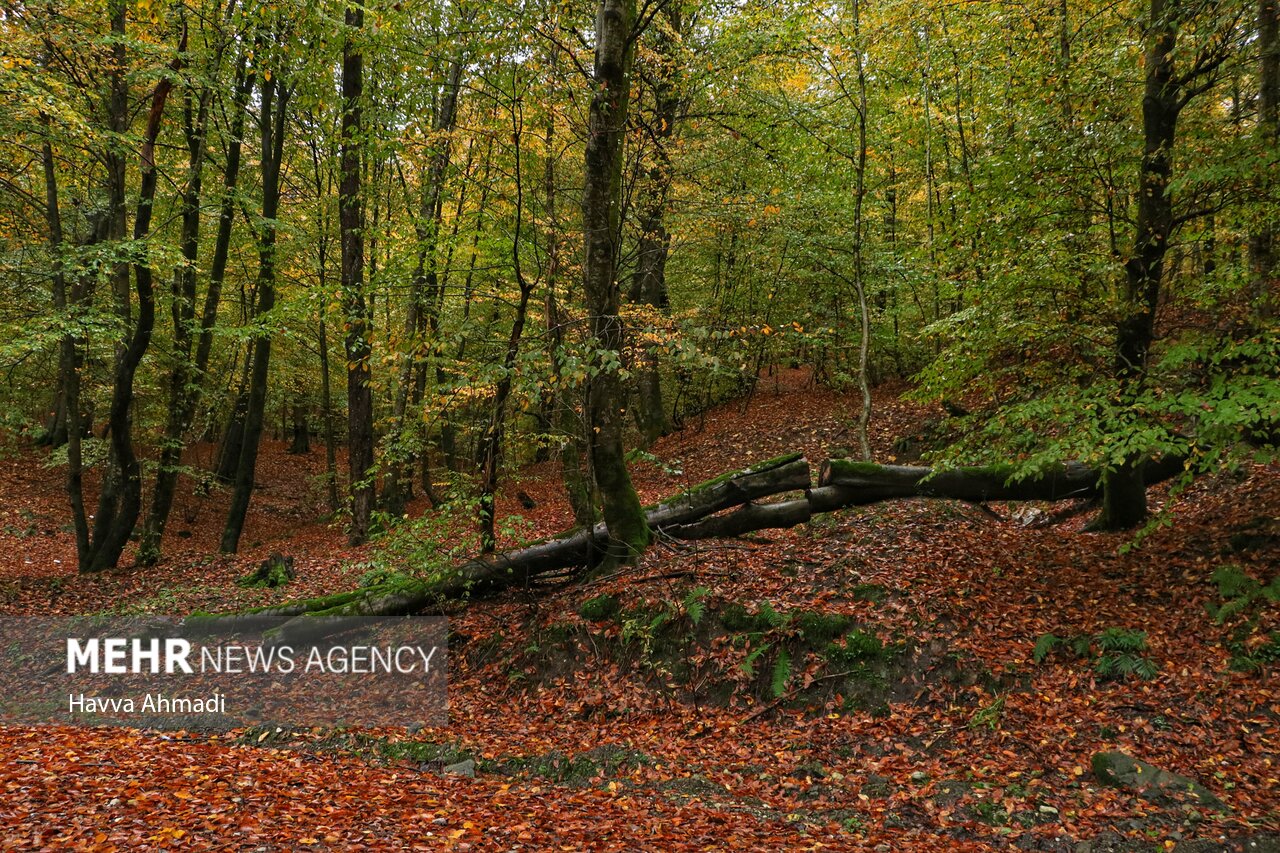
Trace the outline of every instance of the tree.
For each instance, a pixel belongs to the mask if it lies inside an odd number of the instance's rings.
[[[252,361],[239,458],[235,470],[232,498],[220,546],[223,553],[234,553],[238,548],[254,486],[257,461],[265,417],[272,346],[271,315],[276,303],[278,217],[282,188],[288,108],[293,89],[285,76],[291,71],[283,67],[285,59],[281,58],[274,68],[267,67],[260,76],[260,103],[258,119],[261,147],[260,151],[262,195],[255,302],[253,316],[259,325],[255,330],[252,349]],[[265,48],[265,42],[259,42],[259,48]]]
[[[1171,183],[1174,176],[1174,155],[1179,116],[1193,98],[1209,90],[1216,81],[1216,70],[1227,59],[1233,40],[1229,35],[1235,26],[1227,27],[1227,35],[1209,41],[1193,58],[1189,68],[1180,75],[1175,70],[1179,28],[1188,22],[1189,12],[1179,0],[1151,0],[1145,25],[1144,84],[1142,100],[1143,145],[1136,202],[1137,212],[1132,249],[1124,265],[1125,274],[1116,327],[1114,373],[1121,405],[1137,397],[1146,376],[1169,245],[1176,227],[1187,220],[1176,218]],[[1131,529],[1145,519],[1148,510],[1140,456],[1131,453],[1104,476],[1102,512],[1093,524],[1097,530]]]
[[[624,449],[625,399],[620,375],[623,329],[619,316],[620,290],[617,278],[621,228],[623,146],[630,93],[630,75],[634,49],[636,17],[635,0],[600,0],[597,13],[594,70],[595,88],[591,99],[585,157],[583,208],[584,255],[583,280],[595,361],[587,400],[590,453],[594,480],[601,496],[603,517],[610,536],[603,563],[633,562],[649,543],[649,529],[627,469]]]
[[[348,437],[351,514],[349,537],[352,544],[361,544],[368,536],[375,494],[374,467],[373,400],[370,365],[372,321],[364,289],[364,245],[361,177],[363,158],[363,53],[358,41],[364,21],[363,6],[348,5],[345,10],[342,61],[341,92],[342,109],[340,161],[339,212],[341,239],[341,283],[343,294],[346,332],[344,342],[347,367]]]
[[[1275,152],[1280,145],[1280,33],[1280,4],[1273,0],[1258,0],[1257,18],[1259,63],[1258,72],[1258,105],[1257,134],[1264,151]],[[1271,316],[1275,309],[1275,287],[1277,256],[1277,225],[1274,217],[1264,213],[1263,220],[1250,236],[1249,249],[1250,271],[1253,277],[1254,297],[1258,312],[1264,318]],[[1264,199],[1273,205],[1274,183],[1273,179],[1263,181],[1262,191]]]

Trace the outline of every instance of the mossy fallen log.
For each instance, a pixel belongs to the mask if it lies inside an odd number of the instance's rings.
[[[831,507],[862,505],[903,498],[941,498],[974,502],[1039,500],[1050,501],[1101,497],[1101,476],[1100,470],[1077,462],[1069,462],[1021,479],[1013,479],[1017,469],[1010,465],[959,468],[938,470],[926,467],[886,465],[843,459],[825,461],[820,469],[818,483],[820,489],[834,487],[839,490],[823,493],[823,505]],[[1183,469],[1183,459],[1168,457],[1149,461],[1143,467],[1143,480],[1149,485],[1169,478]]]
[[[1079,463],[1067,463],[1034,476],[1015,480],[1013,466],[973,467],[941,470],[834,459],[822,464],[817,487],[811,487],[809,463],[801,454],[790,454],[707,481],[645,510],[648,524],[655,533],[681,540],[739,536],[756,530],[792,527],[809,521],[814,514],[895,499],[936,498],[975,502],[1036,500],[1051,501],[1100,496],[1100,471]],[[189,633],[262,633],[267,643],[301,645],[354,628],[380,618],[412,614],[442,601],[529,582],[545,573],[577,566],[586,568],[609,540],[604,524],[586,530],[576,530],[511,551],[472,558],[442,573],[424,579],[398,580],[360,590],[248,611],[220,614],[195,613],[184,622]],[[1147,484],[1167,479],[1183,469],[1181,459],[1168,458],[1148,463],[1143,470]],[[756,503],[763,498],[803,491],[803,497],[770,503]]]
[[[413,582],[398,581],[352,592],[253,610],[223,614],[195,613],[183,622],[188,633],[263,633],[266,641],[277,644],[300,645],[365,624],[378,618],[414,613],[441,601],[524,583],[544,573],[575,566],[587,566],[608,542],[607,528],[601,523],[590,530],[576,530],[511,551],[472,558],[443,573]],[[788,454],[698,484],[646,510],[646,516],[651,529],[668,535],[716,513],[771,495],[806,490],[810,484],[810,465],[802,454]],[[796,519],[786,526],[793,526],[804,519]]]

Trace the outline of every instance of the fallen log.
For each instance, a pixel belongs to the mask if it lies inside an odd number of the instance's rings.
[[[425,609],[434,603],[526,582],[544,573],[573,566],[587,566],[608,542],[607,528],[601,523],[588,530],[576,530],[512,551],[472,558],[444,573],[424,579],[400,580],[349,593],[238,613],[220,614],[196,613],[184,620],[184,628],[191,634],[262,632],[267,643],[301,645],[386,617],[404,615]],[[651,529],[667,535],[711,515],[767,496],[808,489],[811,481],[810,466],[802,454],[789,454],[704,482],[648,509],[646,515]]]
[[[713,479],[647,509],[647,520],[653,532],[679,541],[738,536],[757,530],[793,527],[806,522],[815,514],[894,499],[935,498],[974,502],[1039,500],[1048,501],[1098,497],[1101,492],[1101,472],[1080,463],[1068,463],[1017,481],[1013,466],[971,467],[940,470],[835,459],[821,465],[817,487],[811,487],[809,463],[801,454],[791,454]],[[606,526],[598,524],[589,530],[575,530],[516,550],[473,558],[427,579],[402,579],[366,589],[249,611],[224,614],[195,613],[183,622],[189,634],[262,632],[266,643],[301,645],[367,624],[380,618],[415,613],[446,600],[520,584],[555,570],[588,566],[608,541]],[[1143,469],[1147,484],[1167,479],[1183,469],[1180,458],[1148,462]],[[771,503],[756,503],[762,498],[802,491],[803,497]]]
[[[900,498],[942,498],[973,502],[1038,500],[1053,502],[1070,499],[1101,497],[1101,471],[1078,462],[1068,462],[1034,475],[1014,480],[1018,469],[1010,465],[958,468],[937,470],[925,467],[876,464],[845,459],[832,459],[822,463],[818,480],[819,487],[834,487],[840,490],[824,494],[822,504],[833,509],[842,506],[863,505]],[[1183,459],[1170,457],[1146,462],[1143,467],[1144,482],[1150,485],[1164,480],[1183,470]]]

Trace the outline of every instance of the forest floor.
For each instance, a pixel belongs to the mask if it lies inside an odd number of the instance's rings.
[[[272,728],[207,735],[126,729],[0,726],[0,849],[489,850],[654,849],[961,851],[1011,848],[1040,851],[1280,849],[1280,701],[1274,669],[1280,608],[1237,591],[1241,613],[1218,624],[1205,607],[1220,603],[1223,564],[1266,584],[1280,565],[1280,479],[1275,468],[1249,467],[1198,481],[1176,497],[1156,488],[1152,496],[1173,521],[1128,550],[1129,536],[1083,532],[1087,514],[1052,521],[1044,506],[904,501],[825,515],[802,527],[731,540],[655,546],[635,571],[586,583],[508,591],[450,614],[449,727],[336,732]],[[181,494],[161,566],[78,577],[58,468],[45,466],[46,452],[18,447],[0,462],[0,614],[185,613],[283,600],[357,585],[371,551],[344,547],[340,528],[323,520],[322,451],[299,457],[266,443],[241,556],[213,558],[226,497]],[[853,444],[854,401],[786,374],[762,381],[752,399],[722,405],[653,448],[654,460],[635,463],[636,484],[646,502],[782,452],[803,451],[814,462]],[[1222,812],[1170,792],[1145,794],[1100,783],[1092,757],[1114,749],[1196,780],[1227,804]],[[554,464],[524,468],[505,486],[498,512],[523,516],[529,538],[569,526]],[[1032,652],[1042,635],[1098,637],[1111,628],[1146,632],[1121,667],[1155,665],[1152,678],[1106,676],[1110,648],[1097,642],[1083,657],[1058,648],[1036,663]],[[899,437],[919,435],[938,414],[897,398],[902,388],[880,388],[872,424],[876,459],[892,462]],[[299,579],[280,590],[242,590],[234,580],[272,551],[294,556]],[[474,758],[476,777],[439,774],[443,765]],[[210,448],[196,448],[191,464],[208,463]],[[1249,673],[1232,666],[1245,657],[1261,665]],[[517,490],[534,499],[532,511],[520,508]]]

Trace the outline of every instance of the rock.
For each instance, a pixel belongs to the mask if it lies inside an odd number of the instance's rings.
[[[1092,766],[1094,775],[1101,784],[1132,791],[1155,802],[1186,803],[1207,807],[1220,811],[1228,811],[1226,804],[1205,787],[1190,778],[1162,769],[1120,752],[1104,752],[1093,755]]]
[[[441,772],[445,775],[458,775],[470,778],[475,778],[475,769],[476,765],[474,759],[466,759],[466,760],[453,764],[445,766]]]

